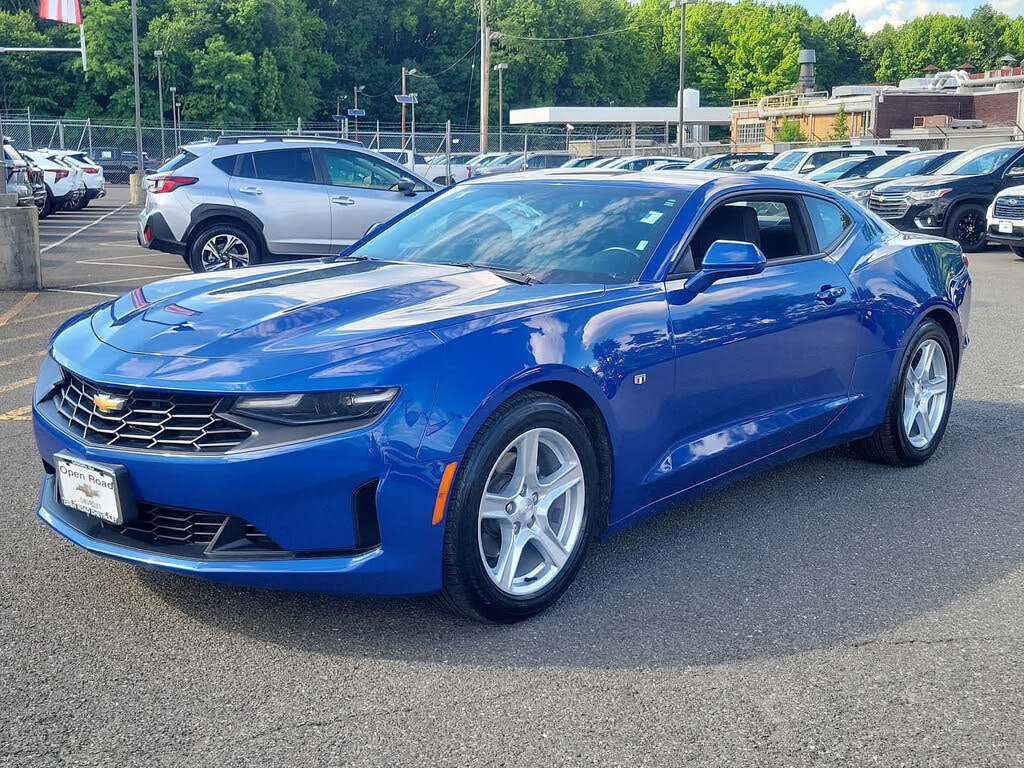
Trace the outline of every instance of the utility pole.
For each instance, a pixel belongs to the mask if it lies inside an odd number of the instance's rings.
[[[493,65],[493,69],[498,72],[499,96],[498,112],[499,120],[499,152],[503,152],[503,112],[504,108],[503,95],[503,71],[507,69],[509,65],[505,62]]]
[[[481,32],[480,51],[480,149],[482,153],[487,152],[488,142],[489,90],[489,60],[490,34],[487,24],[487,13],[486,0],[480,0],[480,28]]]
[[[161,162],[167,158],[165,143],[165,130],[164,121],[165,117],[164,112],[162,96],[162,81],[161,60],[163,52],[159,49],[154,51],[154,55],[157,63],[158,79],[158,105],[160,116],[161,157]]]
[[[401,147],[404,151],[405,145],[406,113],[406,106],[404,102],[401,105]],[[417,69],[408,69],[404,66],[402,67],[401,90],[402,95],[407,95],[406,78],[407,75],[416,75]]]
[[[144,173],[142,141],[140,83],[138,41],[137,0],[131,0],[131,15],[132,37],[134,80],[135,120],[135,127],[137,151],[137,171],[140,183]]]

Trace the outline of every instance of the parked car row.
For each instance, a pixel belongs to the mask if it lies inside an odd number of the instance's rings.
[[[41,219],[61,210],[83,210],[90,201],[106,194],[103,169],[83,151],[42,148],[35,150],[17,149],[6,139],[3,144],[8,193],[18,195],[18,205],[35,205]]]

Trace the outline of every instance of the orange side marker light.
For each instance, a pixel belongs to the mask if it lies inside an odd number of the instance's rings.
[[[457,462],[450,462],[444,469],[438,489],[433,513],[432,524],[437,525],[443,518],[450,489],[457,465]]]

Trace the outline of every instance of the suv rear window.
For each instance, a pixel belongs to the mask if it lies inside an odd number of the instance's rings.
[[[159,173],[163,173],[175,171],[196,159],[197,155],[188,151],[184,151],[168,160],[156,170]]]

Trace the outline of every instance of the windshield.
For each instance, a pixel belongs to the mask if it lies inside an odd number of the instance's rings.
[[[482,167],[494,164],[498,161],[506,157],[505,155],[499,155],[488,156],[479,161],[478,165]]]
[[[524,157],[523,153],[516,153],[498,159],[493,165],[509,165],[516,161],[521,159]]]
[[[622,283],[634,281],[642,272],[686,196],[686,191],[652,189],[646,186],[602,185],[590,183],[508,182],[459,186],[423,204],[348,255],[393,261],[442,264],[465,263],[529,274],[541,282],[578,283]]]
[[[765,168],[767,170],[781,170],[786,171],[795,169],[807,154],[807,150],[790,150],[781,154],[768,163]]]
[[[867,174],[865,178],[898,178],[918,174],[935,159],[934,155],[916,153],[898,157],[876,168]]]
[[[864,158],[847,158],[833,161],[807,175],[807,179],[820,182],[837,179],[843,174],[863,162]]]
[[[712,168],[714,166],[721,160],[727,156],[719,153],[718,155],[710,155],[695,161],[688,167],[695,170]]]
[[[1020,146],[1016,147],[980,148],[966,152],[943,165],[936,171],[936,175],[970,175],[991,173],[1009,159],[1020,151]]]

